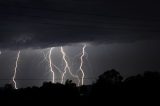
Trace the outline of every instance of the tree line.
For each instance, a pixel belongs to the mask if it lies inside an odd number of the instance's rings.
[[[156,97],[159,96],[160,92],[160,74],[157,70],[157,72],[153,71],[147,71],[142,75],[138,75],[129,77],[125,79],[123,78],[119,72],[114,69],[105,72],[101,75],[98,78],[96,82],[90,85],[86,85],[77,87],[75,83],[72,82],[72,80],[67,80],[64,84],[56,83],[54,84],[50,82],[44,82],[42,86],[40,87],[33,87],[23,88],[16,90],[14,88],[11,84],[6,84],[4,87],[0,88],[0,100],[5,101],[5,103],[19,103],[23,101],[32,101],[32,103],[39,103],[43,101],[43,102],[48,103],[54,102],[55,103],[64,103],[61,101],[67,101],[81,103],[85,103],[84,101],[92,103],[94,103],[96,99],[96,101],[105,99],[105,100],[109,102],[119,100],[128,99],[137,101],[138,99],[141,100],[141,98],[152,99],[156,100]]]

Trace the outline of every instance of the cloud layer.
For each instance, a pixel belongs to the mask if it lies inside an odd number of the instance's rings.
[[[6,48],[15,48],[13,49],[21,48],[44,47],[53,46],[71,43],[84,42],[102,42],[106,43],[115,42],[128,42],[147,39],[159,39],[160,29],[160,15],[156,13],[158,13],[159,7],[157,3],[151,3],[146,1],[145,4],[142,2],[129,2],[117,1],[95,0],[48,0],[39,0],[38,2],[33,0],[0,0],[0,8],[0,47],[5,49]]]

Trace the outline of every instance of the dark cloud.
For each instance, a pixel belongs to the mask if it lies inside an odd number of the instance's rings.
[[[160,8],[158,3],[145,1],[145,3],[140,1],[128,2],[119,1],[93,0],[41,0],[37,1],[31,0],[1,0],[0,3],[0,37],[0,48],[14,48],[37,47],[45,47],[49,46],[65,44],[79,42],[127,42],[148,39],[159,39],[160,29],[160,17],[159,10]]]

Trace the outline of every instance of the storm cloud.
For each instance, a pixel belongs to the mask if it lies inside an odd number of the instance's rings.
[[[15,49],[24,48],[41,48],[53,46],[57,46],[66,44],[84,42],[101,43],[124,42],[129,42],[141,40],[160,39],[160,19],[159,10],[160,8],[157,2],[151,3],[147,1],[144,3],[140,1],[128,2],[119,1],[93,0],[41,0],[37,1],[33,0],[1,0],[0,3],[0,48],[4,49],[7,48]]]

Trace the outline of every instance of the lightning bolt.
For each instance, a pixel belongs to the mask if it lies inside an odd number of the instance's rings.
[[[51,66],[54,66],[55,69],[59,71],[59,73],[63,74],[62,73],[62,72],[60,68],[56,65],[52,63],[49,62],[51,61],[48,61],[47,57],[43,52],[44,58],[44,60],[42,62],[45,60],[46,61],[51,64],[53,65]],[[53,67],[52,68],[53,70]]]
[[[74,77],[78,79],[78,82],[80,82],[80,80],[78,76],[73,74],[71,71],[71,67],[70,69],[66,56],[67,57],[65,52],[62,46],[61,47],[61,52],[63,56],[64,57],[62,57],[65,63],[64,71],[62,75],[61,82],[62,84],[64,82],[64,78],[67,71],[68,70],[72,77]],[[79,85],[79,84],[78,83],[78,85]]]
[[[15,90],[16,89],[18,89],[17,84],[15,80],[17,72],[18,64],[19,59],[21,51],[18,51],[16,62],[14,73],[12,80],[13,80]]]
[[[49,63],[49,66],[51,71],[52,70],[51,72],[53,72],[53,68],[55,68],[59,73],[62,74],[62,72],[60,68],[53,63],[51,57],[53,56],[51,55],[52,54],[54,48],[51,48],[49,51],[49,52],[47,52],[46,54],[43,52],[44,59],[42,60],[42,64],[45,60],[47,63]],[[49,57],[49,60],[48,60],[48,57]],[[53,79],[55,79],[54,77]],[[54,67],[53,67],[54,66]]]
[[[83,68],[84,60],[83,59],[85,55],[85,50],[87,46],[85,43],[82,49],[82,55],[80,57],[81,62],[80,63],[80,68],[79,68],[82,74],[82,77],[81,82],[83,86],[84,84],[84,80],[85,74]]]
[[[50,70],[52,74],[52,83],[56,82],[55,81],[55,74],[53,70],[52,63],[52,58],[51,60],[52,52],[54,48],[52,47],[49,52],[49,64]]]

